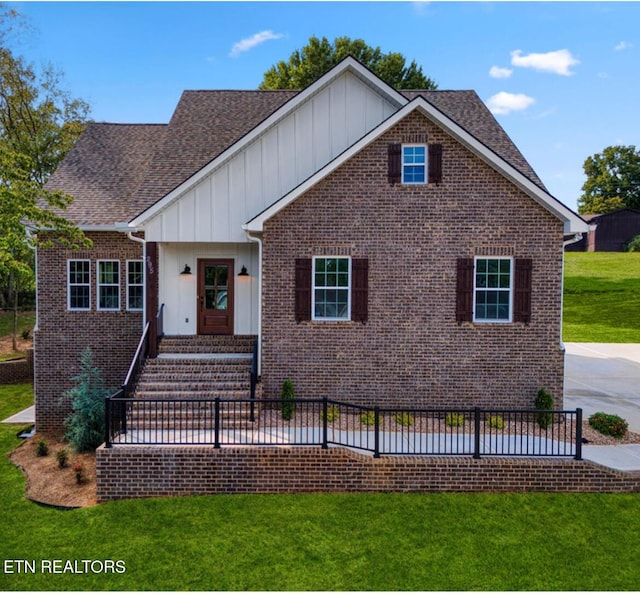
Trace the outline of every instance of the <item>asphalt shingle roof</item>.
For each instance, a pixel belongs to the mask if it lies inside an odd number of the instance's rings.
[[[288,101],[297,95],[299,91],[184,91],[169,124],[90,124],[47,184],[47,188],[63,190],[76,198],[65,214],[69,219],[80,225],[107,225],[130,220],[159,200],[241,138]],[[544,187],[532,168],[474,91],[402,91],[409,100],[421,95],[539,186]]]

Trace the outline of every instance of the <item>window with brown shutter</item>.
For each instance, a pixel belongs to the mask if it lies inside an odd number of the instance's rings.
[[[309,258],[301,258],[295,260],[295,318],[297,323],[311,319],[311,304],[312,276],[312,260]]]
[[[458,323],[473,321],[473,301],[474,279],[474,260],[471,258],[461,258],[457,260],[456,310],[456,319]]]
[[[531,304],[532,282],[532,259],[516,259],[515,263],[514,294],[514,322],[521,322],[529,325],[531,319]]]
[[[390,184],[401,183],[401,168],[402,170],[401,158],[402,148],[400,143],[393,143],[388,145],[388,180]]]
[[[428,180],[430,184],[440,184],[442,181],[442,144],[429,144],[428,175]]]
[[[368,316],[368,259],[352,259],[352,292],[351,317],[352,321],[366,323]]]

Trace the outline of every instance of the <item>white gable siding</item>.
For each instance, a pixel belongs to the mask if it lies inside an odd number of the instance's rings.
[[[393,113],[396,108],[354,75],[346,72],[264,133],[242,151],[232,157],[150,220],[146,226],[146,238],[151,241],[174,242],[196,241],[211,242],[241,242],[247,240],[241,226],[254,217],[317,171]]]

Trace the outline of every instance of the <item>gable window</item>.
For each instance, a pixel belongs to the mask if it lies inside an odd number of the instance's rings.
[[[314,320],[350,320],[350,258],[335,258],[315,257],[313,261],[313,275],[312,308]]]
[[[127,310],[143,310],[144,289],[143,260],[129,260],[127,263]]]
[[[97,284],[98,298],[98,310],[110,310],[114,311],[120,309],[120,273],[119,269],[120,265],[120,261],[98,261],[98,280]]]
[[[90,310],[91,305],[90,276],[90,260],[69,260],[67,263],[68,267],[67,282],[67,298],[69,310],[82,311]]]
[[[427,180],[427,149],[426,145],[402,145],[402,184],[425,184]]]
[[[476,258],[475,263],[474,288],[474,322],[510,322],[512,317],[512,258]]]
[[[443,171],[442,158],[443,152],[442,145],[437,143],[431,144],[410,144],[390,143],[388,147],[388,180],[390,184],[402,183],[407,185],[428,184],[439,185],[443,180]]]

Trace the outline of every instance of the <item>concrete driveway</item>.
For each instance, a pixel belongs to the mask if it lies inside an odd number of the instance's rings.
[[[565,409],[574,409],[580,406],[583,410],[585,419],[596,411],[619,415],[629,423],[629,429],[640,434],[640,344],[565,343],[566,350],[565,365],[565,392],[564,405]]]

